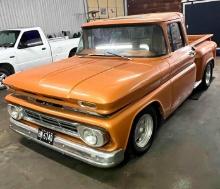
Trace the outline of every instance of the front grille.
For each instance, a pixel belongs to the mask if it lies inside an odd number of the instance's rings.
[[[78,137],[77,126],[81,125],[80,123],[67,121],[50,116],[40,113],[30,110],[26,109],[24,111],[24,120],[34,123],[39,125],[50,129],[55,130],[62,133],[76,137]]]

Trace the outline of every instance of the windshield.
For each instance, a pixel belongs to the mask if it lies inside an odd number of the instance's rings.
[[[0,47],[14,47],[15,44],[19,35],[20,31],[16,30],[6,30],[4,31],[0,31]]]
[[[165,55],[167,52],[163,32],[161,26],[154,24],[156,25],[144,25],[122,26],[113,27],[115,26],[108,27],[88,28],[83,28],[83,33],[77,52],[78,55],[103,55],[107,56],[115,54],[119,56],[128,57],[155,57]]]

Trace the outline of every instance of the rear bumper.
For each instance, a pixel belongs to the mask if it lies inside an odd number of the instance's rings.
[[[37,139],[38,128],[34,128],[10,118],[10,128],[16,132],[30,139],[47,147],[77,159],[94,166],[104,168],[113,167],[123,161],[124,157],[124,150],[119,150],[111,152],[103,152],[78,144],[69,141],[63,138],[56,136],[55,136],[53,145],[48,144],[41,141]]]

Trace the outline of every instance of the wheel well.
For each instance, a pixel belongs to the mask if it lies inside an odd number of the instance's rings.
[[[215,60],[213,58],[208,60],[205,62],[204,68],[203,66],[202,70],[203,68],[202,73],[202,79],[204,77],[205,71],[207,64],[209,64],[210,62],[212,69],[213,70],[215,66]]]
[[[215,60],[214,59],[210,60],[210,61],[212,68],[212,70],[215,66]]]
[[[147,108],[152,107],[155,109],[158,116],[157,119],[158,117],[158,122],[159,126],[160,124],[164,117],[163,118],[163,113],[161,104],[159,102],[155,101],[151,103],[144,108],[136,115],[134,120],[133,123],[134,123],[137,117],[144,112]]]
[[[1,63],[0,66],[0,68],[3,68],[9,71],[10,75],[15,73],[14,67],[10,64],[8,63]]]
[[[72,54],[74,53],[75,56],[76,50],[77,52],[77,47],[76,47],[72,49],[71,50],[69,54],[69,57],[74,56]]]
[[[161,124],[164,117],[163,118],[163,113],[161,104],[159,102],[155,101],[151,103],[145,107],[140,111],[136,114],[132,122],[131,128],[130,128],[128,140],[127,142],[126,152],[127,153],[129,153],[129,151],[128,152],[127,150],[129,150],[128,148],[130,138],[132,129],[133,128],[135,123],[141,114],[143,114],[147,108],[152,107],[155,109],[158,116],[157,115],[158,126],[160,126],[160,124]]]
[[[159,120],[160,119],[164,118],[163,117],[162,107],[160,103],[156,101],[152,103],[151,102],[150,106],[153,106],[157,112]]]

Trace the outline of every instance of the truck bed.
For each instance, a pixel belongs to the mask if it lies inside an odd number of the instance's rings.
[[[208,56],[206,55],[211,55],[211,57],[217,57],[216,56],[216,43],[214,43],[211,39],[213,36],[213,34],[206,34],[202,35],[188,35],[188,39],[189,43],[190,46],[194,47],[194,48],[196,52],[195,63],[197,68],[196,81],[201,81],[201,79],[202,79],[205,66],[204,64],[211,60],[209,60],[210,56]],[[214,67],[214,64],[213,65]]]
[[[64,39],[66,38],[55,38],[48,40],[49,43],[51,48],[53,59],[53,61],[56,61],[61,60],[68,57],[70,52],[72,49],[77,47],[79,43],[80,38]]]
[[[201,35],[188,35],[188,40],[190,45],[195,47],[196,46],[200,44],[205,41],[211,41],[211,39],[213,36],[213,34],[205,34]]]

